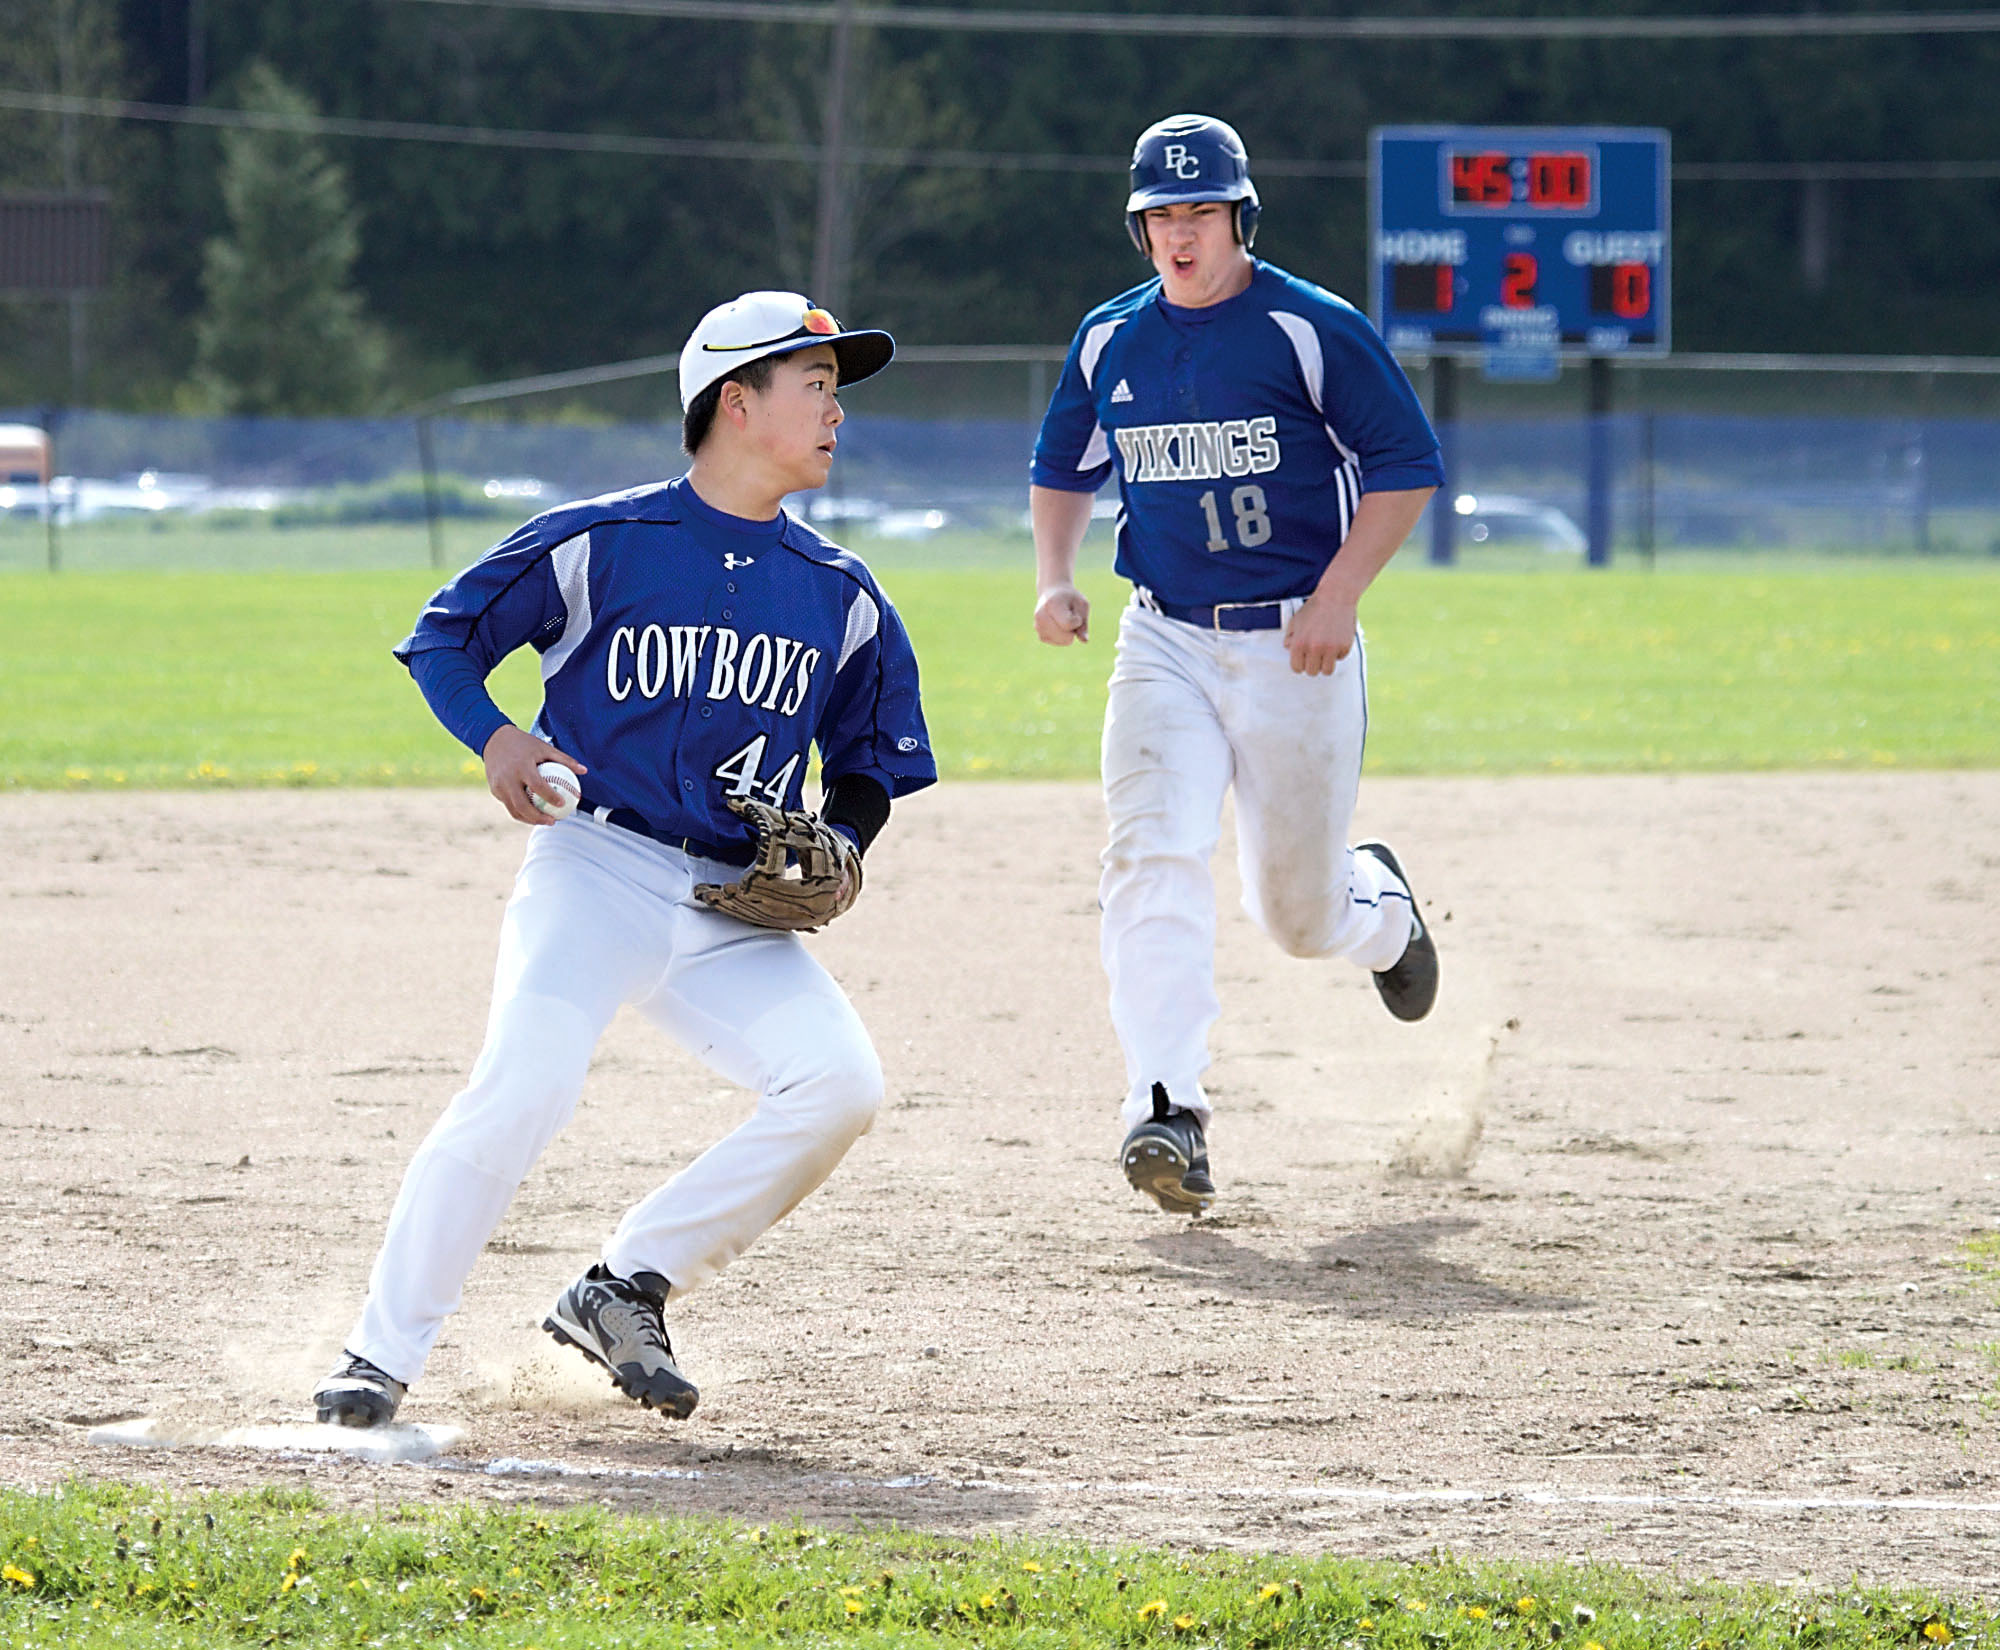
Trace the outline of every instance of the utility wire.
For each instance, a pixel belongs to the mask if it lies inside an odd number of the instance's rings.
[[[822,154],[817,144],[688,139],[602,133],[554,132],[325,116],[300,117],[263,112],[0,90],[0,109],[236,129],[294,131],[319,136],[423,142],[534,151],[612,154],[646,157],[811,163]],[[1675,181],[1903,181],[2000,179],[2000,160],[1925,161],[1673,162]],[[858,163],[886,167],[1124,175],[1130,162],[1124,157],[856,146],[847,152]],[[1368,171],[1362,160],[1299,160],[1259,157],[1252,166],[1260,176],[1314,179],[1363,179]]]
[[[1176,36],[1403,41],[1531,39],[1676,39],[1869,37],[2000,32],[2000,12],[1507,17],[1370,17],[1324,18],[1188,13],[1116,13],[857,5],[849,13],[853,25],[928,31],[1172,37]],[[419,0],[423,3],[696,20],[835,25],[837,5],[797,0]]]

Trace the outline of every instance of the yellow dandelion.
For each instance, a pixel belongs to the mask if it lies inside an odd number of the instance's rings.
[[[1467,1617],[1474,1620],[1482,1620],[1488,1618],[1488,1612],[1483,1606],[1473,1605],[1465,1608],[1464,1612]]]
[[[281,1594],[288,1592],[296,1587],[298,1582],[298,1575],[293,1572],[287,1572],[282,1581],[279,1589]]]
[[[1283,1589],[1279,1583],[1267,1583],[1259,1591],[1259,1599],[1263,1601],[1269,1601],[1282,1596]]]
[[[1525,1595],[1518,1600],[1515,1607],[1518,1613],[1522,1615],[1532,1615],[1538,1607],[1538,1602],[1533,1595]]]
[[[1926,1624],[1923,1630],[1923,1636],[1934,1643],[1942,1645],[1953,1643],[1954,1635],[1950,1627],[1944,1621],[1933,1621]]]
[[[1373,1631],[1376,1624],[1371,1618],[1363,1617],[1358,1624],[1358,1629],[1364,1632]]]
[[[1183,1613],[1173,1619],[1172,1625],[1176,1631],[1185,1632],[1193,1628],[1195,1624],[1195,1619],[1191,1614]]]
[[[1421,1599],[1410,1599],[1404,1601],[1404,1608],[1408,1611],[1414,1613],[1425,1613],[1428,1608],[1427,1602]]]
[[[483,1604],[489,1597],[487,1590],[479,1586],[474,1586],[469,1591],[468,1596],[470,1600]]]
[[[0,1578],[10,1584],[26,1589],[33,1589],[37,1584],[37,1578],[31,1571],[8,1562],[0,1571]]]
[[[1024,1572],[1037,1574],[1042,1573],[1044,1567],[1034,1560],[1023,1560],[1021,1567]]]
[[[1604,1646],[1599,1641],[1593,1640],[1588,1640],[1583,1647],[1583,1650],[1604,1650]]]
[[[1167,1602],[1163,1599],[1157,1599],[1141,1605],[1136,1613],[1141,1621],[1152,1621],[1164,1615],[1168,1607]]]
[[[864,1613],[866,1607],[859,1599],[849,1598],[844,1601],[845,1612],[850,1616],[854,1616]]]
[[[838,1592],[840,1596],[851,1599],[861,1597],[863,1593],[863,1588],[857,1585],[850,1585],[839,1588]]]
[[[305,1549],[301,1547],[293,1550],[288,1561],[291,1568],[296,1569],[307,1561],[308,1555]]]

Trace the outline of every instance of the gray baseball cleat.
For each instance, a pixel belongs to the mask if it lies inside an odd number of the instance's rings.
[[[1155,1083],[1152,1090],[1153,1116],[1129,1131],[1120,1152],[1127,1180],[1137,1190],[1153,1199],[1166,1213],[1200,1215],[1211,1205],[1217,1192],[1210,1175],[1203,1128],[1196,1114],[1172,1108],[1163,1084]]]
[[[344,1363],[320,1383],[313,1396],[318,1422],[361,1428],[387,1426],[394,1418],[407,1389],[405,1385],[360,1356],[344,1352]]]
[[[1409,894],[1412,931],[1402,956],[1389,969],[1373,972],[1378,992],[1391,1013],[1400,1020],[1411,1022],[1424,1018],[1434,1005],[1438,991],[1439,969],[1436,947],[1418,909],[1413,889],[1397,858],[1385,843],[1373,841],[1356,844],[1355,853],[1368,853],[1386,867]]]
[[[542,1326],[558,1343],[575,1348],[610,1372],[614,1386],[642,1405],[684,1419],[692,1414],[699,1400],[698,1389],[679,1372],[662,1319],[668,1283],[654,1274],[642,1273],[632,1280],[619,1279],[600,1264],[594,1266],[560,1295]]]

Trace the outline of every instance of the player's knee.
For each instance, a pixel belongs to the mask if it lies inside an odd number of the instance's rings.
[[[433,1140],[458,1156],[496,1172],[522,1173],[571,1118],[587,1073],[592,1040],[587,1025],[565,1026],[565,1015],[582,1020],[568,1005],[538,999],[531,1004],[518,1000],[496,1016],[488,1041],[467,1085],[440,1120]]]
[[[1287,955],[1298,958],[1312,958],[1322,955],[1326,948],[1326,932],[1324,924],[1303,916],[1283,916],[1266,925],[1270,936]]]
[[[839,1058],[831,1063],[821,1078],[822,1113],[829,1129],[852,1140],[868,1131],[883,1101],[885,1086],[881,1065],[871,1046],[864,1044],[842,1050]]]

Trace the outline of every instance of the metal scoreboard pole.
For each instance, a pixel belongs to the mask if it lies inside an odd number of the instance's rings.
[[[1476,357],[1489,380],[1552,382],[1566,361],[1588,362],[1587,559],[1592,566],[1608,564],[1612,546],[1615,429],[1611,415],[1611,370],[1619,358],[1664,356],[1670,352],[1669,134],[1653,128],[1384,127],[1370,136],[1370,314],[1392,350],[1433,363],[1433,403],[1447,475],[1433,514],[1432,561],[1451,562],[1463,441],[1456,427],[1455,362]]]

